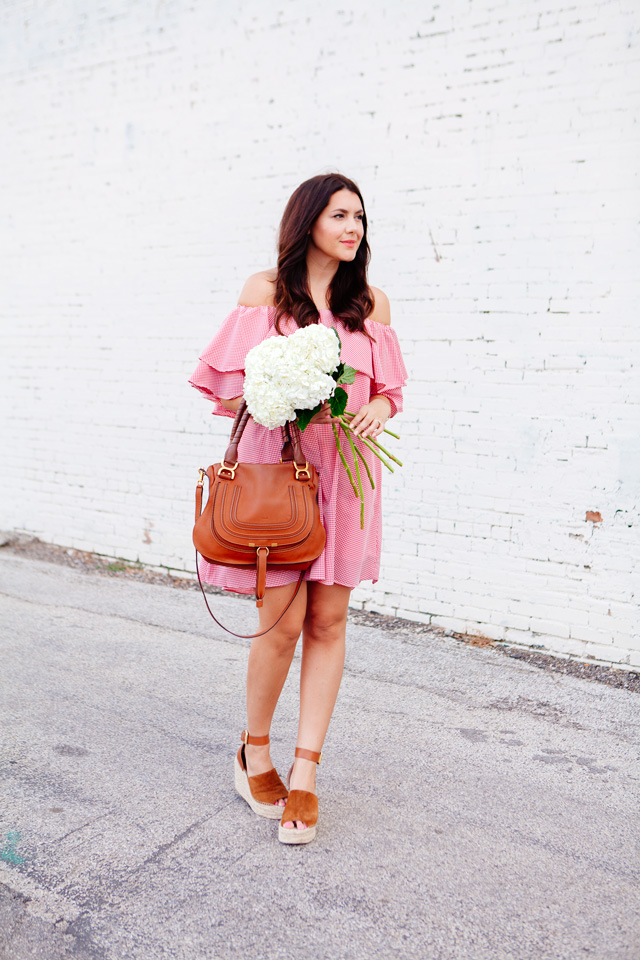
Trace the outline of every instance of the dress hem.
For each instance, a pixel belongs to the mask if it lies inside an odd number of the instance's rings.
[[[344,584],[338,583],[334,581],[330,582],[312,578],[306,579],[302,578],[304,583],[317,583],[328,586],[337,585],[346,587],[347,589],[354,590],[363,583],[368,582],[374,584],[378,582],[378,578],[366,578],[354,585]],[[210,586],[215,586],[225,592],[234,593],[243,596],[249,597],[254,595],[255,590],[242,590],[234,587],[224,586],[209,583],[203,580],[203,584]],[[293,580],[287,583],[278,586],[286,586],[297,582]],[[277,587],[266,587],[266,590],[274,589]]]

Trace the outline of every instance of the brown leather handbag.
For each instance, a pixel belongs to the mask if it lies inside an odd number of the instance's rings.
[[[217,624],[233,635],[248,638],[262,635],[275,626],[290,607],[299,590],[306,570],[325,548],[326,534],[320,518],[318,503],[318,476],[315,467],[307,462],[301,450],[300,431],[293,422],[283,428],[283,444],[280,463],[268,464],[239,463],[238,446],[250,415],[243,400],[233,422],[229,445],[222,461],[199,471],[200,475],[196,488],[196,509],[193,539],[196,550],[196,568],[201,589],[210,614]],[[262,607],[266,582],[266,572],[269,567],[283,567],[301,570],[295,592],[276,621],[266,630],[250,635],[237,634],[222,625],[211,612],[198,570],[198,552],[209,562],[232,567],[256,569],[256,606]],[[208,478],[208,499],[202,511],[204,476]]]

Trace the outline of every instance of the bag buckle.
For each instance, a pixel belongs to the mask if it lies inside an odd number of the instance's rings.
[[[231,480],[235,480],[235,472],[238,466],[238,460],[232,466],[227,466],[223,460],[217,472],[217,476],[228,476]]]
[[[206,470],[203,468],[199,468],[198,471],[199,475],[199,479],[197,482],[197,486],[203,487],[204,476],[206,475]]]
[[[311,480],[311,476],[308,462],[305,462],[305,467],[299,467],[294,460],[295,478],[297,480]]]

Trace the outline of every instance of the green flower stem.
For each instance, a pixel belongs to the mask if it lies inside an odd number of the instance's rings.
[[[347,435],[352,451],[356,473],[357,480],[360,500],[360,521],[361,529],[364,529],[364,496],[361,479],[359,464],[356,449],[351,431],[347,431]]]
[[[363,455],[358,446],[354,444],[354,448],[357,454],[362,461],[366,470],[372,489],[375,490],[375,483],[372,476],[369,465],[366,459]],[[341,426],[347,437],[349,436],[348,429],[342,422]]]
[[[385,427],[382,431],[399,440],[400,436],[392,431]],[[345,410],[344,415],[350,418],[354,418],[355,414]]]
[[[366,446],[375,453],[379,460],[386,466],[389,471],[393,473],[394,469],[382,455],[379,451],[379,448],[370,441],[362,436],[356,437]]]
[[[339,455],[347,473],[356,497],[359,497],[358,489],[355,483],[352,473],[346,460],[341,446],[337,424],[333,423],[332,425],[337,448]]]
[[[382,446],[377,439],[367,438],[365,442],[373,444],[377,448],[383,452],[387,457],[396,463],[400,466],[403,466],[402,462]],[[359,439],[365,440],[364,436],[359,436]],[[349,429],[352,429],[350,425],[349,424]]]
[[[380,448],[376,441],[371,441],[360,434],[356,439],[360,441],[371,450],[386,467],[392,472],[394,472],[393,468],[382,455],[380,452]],[[346,424],[348,430],[352,432],[350,425]]]
[[[376,440],[372,440],[371,442],[388,457],[394,462],[398,464],[399,466],[403,466],[402,462],[396,457],[392,454]]]

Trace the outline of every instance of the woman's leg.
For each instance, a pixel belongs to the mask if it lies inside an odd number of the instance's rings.
[[[295,600],[280,622],[266,634],[253,640],[249,656],[247,676],[247,728],[250,734],[258,736],[269,734],[274,711],[287,676],[304,620],[307,597],[307,584],[303,583]],[[290,598],[295,585],[267,588],[259,617],[261,630],[273,622]],[[247,746],[245,750],[248,776],[253,776],[267,771],[272,768],[269,746]]]
[[[300,713],[297,742],[297,746],[317,752],[321,751],[337,697],[344,665],[347,612],[351,590],[341,585],[326,585],[310,582],[308,586],[306,615],[303,626],[303,646],[300,685]],[[316,762],[296,758],[291,777],[290,788],[315,792]],[[282,826],[294,828],[292,821]],[[305,824],[297,824],[303,829]]]

